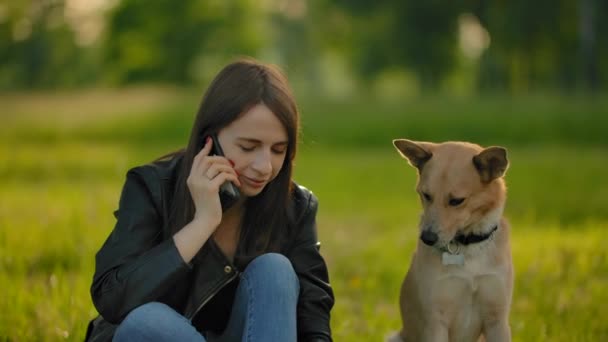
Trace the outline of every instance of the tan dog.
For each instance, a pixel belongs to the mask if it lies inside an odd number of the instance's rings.
[[[424,210],[420,223],[420,238],[409,269],[401,287],[400,304],[403,327],[399,334],[391,337],[390,341],[484,341],[510,341],[509,313],[512,294],[513,272],[509,239],[509,225],[502,216],[506,198],[506,189],[503,177],[508,165],[505,149],[500,147],[483,148],[477,145],[461,142],[448,142],[439,144],[398,139],[392,142],[403,157],[419,170],[417,188]]]

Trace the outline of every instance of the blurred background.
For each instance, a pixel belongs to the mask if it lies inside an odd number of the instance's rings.
[[[404,138],[433,141],[460,140],[507,147],[511,164],[506,177],[510,193],[506,213],[513,225],[513,249],[516,280],[511,319],[513,341],[596,341],[608,339],[608,292],[608,254],[601,238],[608,225],[608,180],[604,179],[608,158],[608,2],[601,0],[507,1],[495,0],[421,1],[191,0],[0,0],[0,265],[0,283],[5,291],[0,298],[0,340],[82,340],[89,320],[97,315],[88,294],[96,252],[114,226],[114,212],[127,169],[184,146],[204,89],[223,66],[243,55],[281,66],[292,84],[302,115],[302,138],[294,177],[320,197],[319,232],[337,299],[331,318],[335,341],[380,341],[399,326],[398,292],[415,244],[420,207],[414,189],[417,174],[393,149],[391,139]]]
[[[602,0],[516,1],[466,0],[443,2],[390,1],[298,0],[179,1],[159,0],[151,3],[133,0],[61,0],[5,1],[0,6],[0,86],[3,90],[74,88],[108,85],[112,86],[147,83],[167,83],[184,86],[204,86],[227,61],[237,55],[249,55],[284,66],[297,90],[344,97],[365,91],[400,97],[438,90],[460,94],[499,91],[518,94],[535,89],[595,92],[605,87],[608,76],[608,47],[606,43],[608,4]]]

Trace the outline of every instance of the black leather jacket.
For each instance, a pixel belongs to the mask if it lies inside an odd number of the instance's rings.
[[[191,320],[208,301],[226,285],[239,276],[239,270],[223,254],[210,238],[190,263],[185,263],[175,245],[167,223],[171,198],[181,158],[177,157],[167,161],[157,162],[129,170],[119,203],[119,209],[114,213],[117,219],[116,226],[96,256],[96,266],[91,289],[92,300],[100,315],[89,324],[86,341],[107,341],[111,339],[117,326],[132,309],[151,301],[160,301],[170,306]],[[330,324],[330,311],[334,302],[334,295],[329,282],[326,264],[319,252],[315,220],[317,208],[317,199],[309,190],[296,185],[293,197],[297,231],[293,239],[283,246],[282,253],[290,260],[299,278],[300,292],[297,310],[298,341],[331,341]]]

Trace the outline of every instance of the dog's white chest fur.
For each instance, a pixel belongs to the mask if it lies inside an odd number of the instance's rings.
[[[492,261],[491,252],[493,241],[488,241],[479,246],[471,246],[458,256],[452,255],[450,260],[462,260],[462,264],[458,263],[446,264],[445,261],[446,256],[441,255],[443,268],[438,269],[436,281],[440,283],[450,282],[449,278],[458,278],[466,281],[470,285],[469,289],[473,294],[477,291],[479,282],[483,280],[487,276],[499,276],[500,270],[496,270],[496,265]]]
[[[442,265],[429,274],[434,278],[429,281],[423,281],[420,285],[426,286],[432,284],[426,293],[427,298],[432,304],[429,308],[431,316],[440,315],[447,322],[451,322],[448,326],[449,335],[456,341],[475,341],[484,322],[484,315],[493,310],[488,303],[496,303],[496,298],[508,298],[507,282],[508,264],[497,263],[495,243],[492,239],[477,245],[471,245],[463,250],[464,263],[460,265]],[[504,304],[509,301],[505,299]]]

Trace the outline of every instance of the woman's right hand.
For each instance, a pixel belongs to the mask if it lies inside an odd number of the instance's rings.
[[[213,143],[212,139],[207,138],[204,147],[195,157],[193,161],[191,170],[186,182],[195,206],[195,211],[194,220],[202,220],[216,228],[220,224],[222,217],[222,211],[219,196],[219,190],[221,185],[227,181],[232,181],[237,187],[241,186],[236,172],[228,159],[222,156],[209,156]]]

